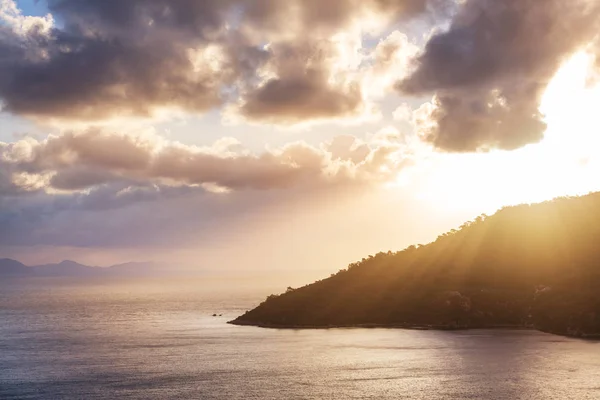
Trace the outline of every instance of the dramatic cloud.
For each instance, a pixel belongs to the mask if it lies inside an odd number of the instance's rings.
[[[211,147],[196,147],[166,141],[155,135],[130,135],[114,134],[96,130],[90,130],[79,133],[67,133],[60,136],[52,136],[42,142],[28,138],[9,144],[2,144],[0,148],[0,187],[4,193],[29,192],[41,190],[78,191],[93,188],[101,185],[127,182],[133,187],[150,185],[201,186],[210,191],[224,192],[251,189],[261,190],[300,186],[311,187],[356,182],[379,182],[393,179],[402,163],[401,145],[390,140],[373,148],[351,136],[347,136],[317,148],[301,142],[294,143],[256,155],[240,148],[239,143],[231,139],[222,139]]]
[[[424,138],[443,150],[454,151],[470,151],[494,147],[512,149],[538,141],[542,138],[546,126],[538,110],[541,94],[563,60],[579,48],[590,43],[597,34],[600,23],[600,3],[592,0],[577,0],[570,2],[559,0],[466,0],[454,18],[448,30],[434,35],[428,42],[422,54],[418,58],[415,72],[396,86],[404,93],[411,95],[436,94],[429,116],[431,123],[422,130]]]
[[[247,215],[254,215],[264,209],[291,202],[308,205],[322,195],[339,196],[347,190],[363,193],[365,187],[374,187],[381,183],[394,181],[411,156],[397,136],[381,135],[367,143],[349,135],[339,136],[318,146],[297,142],[256,154],[246,149],[235,139],[223,138],[209,147],[190,146],[164,139],[152,133],[123,134],[94,129],[51,136],[44,140],[25,138],[10,144],[0,143],[0,247],[37,245],[60,246],[169,246],[192,239],[209,238],[225,226]]]
[[[391,81],[385,82],[385,78],[392,68],[399,67],[398,56],[408,54],[411,47],[406,36],[396,31],[371,52],[363,47],[363,36],[365,32],[383,31],[388,24],[430,11],[442,10],[443,1],[412,0],[408,1],[372,1],[336,0],[324,3],[316,0],[283,2],[259,1],[249,9],[249,20],[257,24],[247,28],[248,36],[262,39],[270,44],[264,48],[268,59],[257,74],[258,79],[243,87],[235,108],[229,110],[249,121],[280,124],[298,124],[304,121],[325,120],[337,118],[360,119],[374,116],[374,107],[369,101],[369,95],[383,83],[391,87]],[[257,32],[256,26],[263,28]]]
[[[49,28],[41,23],[30,23],[25,29],[16,12],[4,13],[13,16],[1,29],[0,44],[0,96],[4,101],[4,109],[15,113],[50,118],[98,119],[118,115],[150,115],[158,108],[179,108],[192,111],[203,111],[220,103],[220,86],[229,79],[230,72],[222,59],[218,44],[209,44],[205,36],[221,26],[213,8],[217,2],[177,2],[178,7],[169,7],[168,2],[146,1],[51,1],[48,6],[63,20],[64,28]],[[12,2],[4,0],[1,7],[7,11]]]
[[[237,112],[249,120],[273,123],[287,123],[294,124],[306,121],[339,117],[352,117],[366,112],[362,89],[357,78],[348,72],[358,67],[349,60],[343,65],[335,66],[341,58],[342,45],[337,45],[329,41],[316,41],[308,43],[289,43],[273,45],[268,48],[269,60],[260,73],[265,77],[257,84],[249,88],[242,94]]]
[[[165,108],[200,113],[233,101],[242,117],[270,123],[293,123],[309,120],[354,117],[366,111],[358,77],[340,71],[348,68],[356,70],[361,60],[338,64],[348,40],[340,39],[340,34],[353,36],[351,42],[360,44],[360,32],[424,13],[442,0],[367,1],[349,0],[322,1],[230,0],[47,0],[52,16],[41,18],[22,16],[12,0],[1,0],[0,5],[0,86],[0,96],[7,111],[39,118],[95,120],[116,116],[150,116]]]
[[[402,230],[417,206],[409,210],[388,195],[397,188],[399,198],[410,197],[432,182],[436,205],[458,186],[446,177],[438,179],[428,170],[446,167],[440,160],[469,157],[442,152],[484,152],[491,149],[515,149],[541,140],[548,122],[555,132],[552,114],[564,115],[564,131],[572,131],[574,115],[591,114],[583,105],[596,104],[592,95],[573,106],[586,111],[560,113],[561,101],[540,113],[540,99],[562,62],[581,50],[600,56],[600,0],[225,0],[43,0],[50,14],[30,17],[20,11],[15,0],[0,0],[0,144],[0,250],[7,245],[176,247],[185,242],[209,241],[229,224],[223,244],[237,234],[244,246],[255,232],[268,236],[271,218],[292,236],[299,234],[288,226],[291,215],[303,227],[305,214],[328,202],[327,215],[343,218],[328,225],[345,232],[344,224],[366,233],[363,210],[382,211],[374,202],[358,202],[339,214],[340,203],[376,193],[389,203],[381,217]],[[322,213],[308,232],[309,237],[326,225]],[[522,175],[530,158],[513,166],[511,176]],[[515,151],[473,155],[490,158],[519,154]],[[566,149],[561,148],[542,159],[561,159]],[[479,198],[462,190],[464,201]],[[389,218],[405,212],[405,221]],[[507,171],[496,164],[487,171]],[[579,126],[590,125],[585,118],[578,118]],[[270,238],[263,241],[270,251],[273,247]],[[553,97],[561,97],[564,88],[559,87]]]
[[[393,86],[393,75],[402,94],[418,97],[434,95],[427,125],[421,127],[422,137],[442,150],[469,151],[493,148],[513,149],[540,140],[546,127],[538,110],[542,92],[564,58],[597,39],[600,17],[600,6],[597,1],[523,0],[335,0],[326,2],[314,0],[173,0],[47,0],[52,16],[32,17],[22,15],[13,0],[0,0],[0,98],[4,109],[17,114],[53,119],[98,120],[118,116],[151,116],[166,110],[201,113],[221,106],[228,119],[287,126],[317,121],[340,120],[362,121],[380,115],[375,100]],[[446,30],[435,30],[416,58],[417,46],[398,27],[418,16],[429,23],[421,27],[427,29],[448,16],[453,16]],[[415,59],[413,73],[406,75],[411,57]],[[365,43],[376,38],[380,41],[373,47]]]

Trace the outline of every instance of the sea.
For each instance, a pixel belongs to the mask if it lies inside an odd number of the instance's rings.
[[[280,330],[231,325],[226,322],[263,301],[269,294],[283,291],[280,284],[256,284],[250,281],[200,277],[196,278],[125,280],[6,279],[0,282],[0,399],[393,399],[529,399],[600,399],[600,342],[568,338],[526,330],[491,330],[445,331],[379,329]]]

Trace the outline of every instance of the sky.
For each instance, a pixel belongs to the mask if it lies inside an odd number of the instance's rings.
[[[126,0],[0,0],[0,255],[33,264],[71,259],[99,266],[131,261],[159,261],[201,269],[333,272],[368,255],[435,240],[436,236],[484,213],[490,214],[504,206],[599,191],[600,67],[600,3],[594,0],[435,0]]]

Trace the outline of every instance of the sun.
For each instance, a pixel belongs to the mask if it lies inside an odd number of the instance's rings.
[[[427,177],[418,186],[417,195],[420,199],[451,210],[491,213],[504,206],[523,203],[534,203],[560,196],[585,194],[600,189],[600,84],[589,81],[593,71],[593,57],[585,52],[578,52],[570,57],[557,72],[545,90],[540,107],[547,124],[547,129],[543,140],[514,151],[495,151],[479,154],[440,154],[435,157]]]
[[[543,144],[547,146],[559,146],[562,152],[574,152],[581,155],[593,150],[589,146],[596,147],[600,142],[599,132],[600,128],[600,117],[598,108],[600,99],[600,85],[596,82],[595,84],[590,82],[594,60],[592,56],[581,51],[572,56],[562,67],[555,76],[547,88],[541,102],[540,110],[545,116],[548,127]]]

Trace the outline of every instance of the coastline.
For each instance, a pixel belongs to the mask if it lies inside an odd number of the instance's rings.
[[[351,324],[312,325],[297,325],[277,324],[246,321],[236,319],[227,322],[228,324],[242,326],[251,326],[272,329],[294,329],[298,330],[303,329],[340,329],[345,328],[379,329],[384,328],[395,329],[418,330],[435,330],[442,331],[484,329],[497,329],[520,330],[538,330],[534,328],[521,325],[488,325],[466,326],[437,325],[407,324],[391,324],[373,323]]]
[[[301,330],[316,330],[339,329],[392,329],[415,330],[454,331],[481,330],[513,330],[536,331],[550,334],[560,336],[585,340],[600,341],[600,334],[593,334],[561,332],[557,332],[539,329],[532,326],[499,324],[493,325],[458,326],[442,325],[393,324],[381,324],[375,323],[353,324],[323,325],[296,325],[276,324],[246,321],[234,319],[226,323],[238,326],[249,326],[270,329]]]

